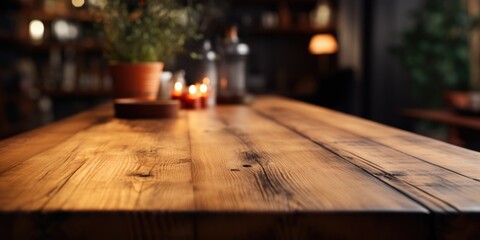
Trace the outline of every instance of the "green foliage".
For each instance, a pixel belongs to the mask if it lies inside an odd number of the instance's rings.
[[[442,94],[445,89],[449,89],[464,90],[468,88],[469,78],[469,47],[468,42],[470,30],[474,22],[474,18],[470,17],[461,1],[457,0],[426,0],[421,9],[414,14],[414,25],[403,33],[402,44],[397,53],[409,72],[412,80],[414,93],[424,103],[428,106],[439,106],[442,102]]]
[[[197,35],[197,24],[194,20],[196,12],[193,7],[181,5],[178,0],[108,0],[101,8],[103,30],[106,40],[106,49],[105,53],[108,59],[113,62],[126,62],[130,63],[162,61],[167,62],[173,58],[176,54],[183,50],[183,47],[187,40]]]

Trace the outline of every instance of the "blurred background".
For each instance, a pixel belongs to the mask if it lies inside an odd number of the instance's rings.
[[[480,35],[478,27],[479,0],[222,0],[185,1],[199,3],[204,7],[201,28],[203,39],[211,41],[213,51],[222,42],[229,27],[236,26],[239,39],[249,47],[246,83],[249,92],[255,94],[277,94],[316,104],[474,149],[479,150],[480,120],[477,114],[480,107],[480,99],[477,94],[480,83]],[[112,81],[108,72],[108,64],[102,57],[102,36],[98,30],[97,22],[101,20],[94,10],[101,0],[1,0],[0,6],[0,139],[8,137],[68,116],[111,99]],[[187,81],[191,52],[198,48],[198,43],[190,43],[182,56],[165,67],[168,72],[187,68]]]

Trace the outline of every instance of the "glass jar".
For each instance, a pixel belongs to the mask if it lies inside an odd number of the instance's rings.
[[[249,48],[248,45],[239,41],[238,35],[236,27],[230,27],[227,31],[221,50],[220,77],[220,81],[218,87],[218,98],[219,102],[238,102],[234,99],[242,99],[246,94],[246,72],[247,56],[249,52]]]

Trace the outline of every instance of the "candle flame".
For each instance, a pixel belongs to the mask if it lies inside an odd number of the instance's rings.
[[[197,91],[197,89],[195,85],[190,85],[188,89],[188,90],[191,95],[195,95]]]
[[[207,91],[207,85],[205,84],[201,84],[199,88],[200,88],[200,92],[202,93],[206,93]]]
[[[181,82],[176,82],[174,85],[174,87],[175,91],[179,92],[182,91],[183,86]]]

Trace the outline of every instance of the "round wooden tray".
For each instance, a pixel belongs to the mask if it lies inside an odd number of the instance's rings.
[[[122,99],[115,99],[114,101],[115,117],[120,118],[132,119],[145,118],[172,118],[176,117],[180,108],[180,104],[178,100],[161,100],[153,101],[143,100],[128,98]]]

